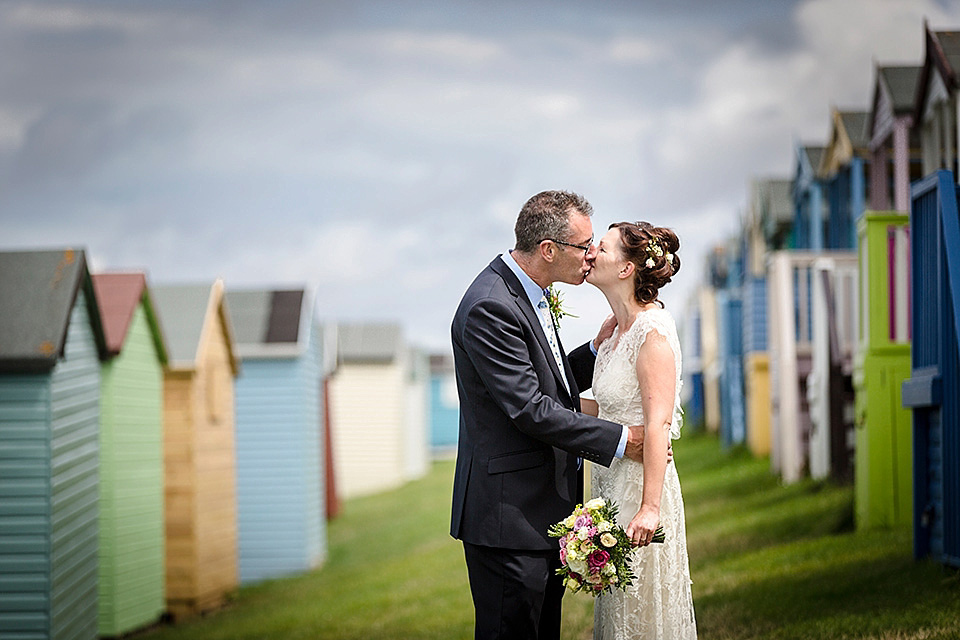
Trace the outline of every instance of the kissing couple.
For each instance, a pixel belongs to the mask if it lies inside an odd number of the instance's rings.
[[[475,612],[475,639],[560,640],[562,583],[558,542],[547,534],[549,526],[567,517],[583,499],[583,460],[592,462],[592,494],[619,505],[619,522],[637,549],[631,562],[636,579],[627,590],[601,594],[595,605],[594,638],[696,638],[685,532],[683,502],[669,441],[681,435],[681,354],[675,322],[657,295],[679,270],[679,240],[672,230],[642,222],[613,224],[595,244],[591,205],[580,195],[564,191],[544,191],[530,198],[520,210],[515,227],[515,248],[496,257],[467,288],[452,321],[452,342],[460,406],[459,440],[452,499],[451,536],[462,541]],[[605,295],[612,313],[593,340],[565,354],[551,309],[549,287],[557,281],[577,286],[586,280]],[[667,534],[664,544],[649,544],[661,524]],[[581,400],[580,392],[592,387],[595,401]]]

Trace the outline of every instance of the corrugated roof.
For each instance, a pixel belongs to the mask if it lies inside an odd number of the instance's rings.
[[[195,363],[208,307],[212,293],[210,285],[161,285],[152,287],[151,291],[160,321],[164,329],[167,345],[168,355],[171,365],[177,367],[193,367]]]
[[[895,113],[899,114],[913,110],[915,103],[917,83],[922,67],[918,66],[886,66],[880,68],[880,72],[886,85],[889,90]]]
[[[370,323],[368,324],[350,324],[338,325],[337,333],[338,343],[338,354],[340,362],[392,362],[399,356],[403,343],[401,325],[393,323]]]
[[[70,316],[80,290],[84,289],[88,311],[101,357],[105,356],[106,350],[101,321],[92,282],[88,273],[84,251],[67,248],[59,250],[0,252],[0,371],[43,371],[51,369],[63,353]]]

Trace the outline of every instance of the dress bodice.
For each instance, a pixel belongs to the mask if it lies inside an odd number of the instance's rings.
[[[600,409],[601,418],[628,425],[643,424],[644,418],[641,400],[642,396],[636,374],[636,363],[640,347],[651,334],[657,334],[667,341],[673,351],[674,359],[676,387],[670,433],[671,439],[679,438],[682,425],[682,409],[680,400],[682,359],[678,335],[672,315],[664,309],[656,307],[638,312],[630,327],[621,336],[618,326],[610,338],[603,342],[598,350],[593,383],[593,392]]]

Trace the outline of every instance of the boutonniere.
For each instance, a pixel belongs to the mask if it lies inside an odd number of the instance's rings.
[[[554,322],[559,330],[561,318],[565,316],[579,317],[570,313],[563,308],[562,294],[551,284],[547,289],[547,294],[546,296],[550,312]]]

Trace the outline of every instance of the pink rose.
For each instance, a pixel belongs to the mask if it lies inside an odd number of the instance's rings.
[[[566,565],[566,550],[565,548],[561,548],[559,553],[561,562]]]
[[[574,527],[578,530],[592,523],[587,516],[581,515],[576,518]]]

